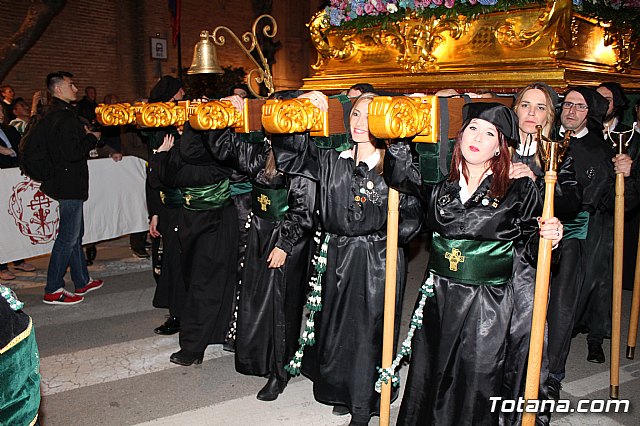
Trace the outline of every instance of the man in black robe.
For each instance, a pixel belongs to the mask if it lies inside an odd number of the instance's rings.
[[[570,347],[572,330],[575,321],[580,293],[585,282],[591,282],[595,276],[604,276],[610,272],[610,261],[605,258],[602,252],[602,242],[611,237],[601,232],[604,215],[613,207],[614,191],[614,168],[610,159],[610,151],[605,144],[602,135],[602,121],[607,109],[607,101],[593,89],[582,87],[578,87],[568,90],[562,103],[560,135],[570,130],[572,134],[567,155],[574,157],[576,176],[584,189],[582,209],[573,220],[564,222],[565,230],[560,261],[552,276],[548,313],[548,332],[549,378],[547,382],[550,397],[558,399],[562,381],[565,376],[565,366]],[[615,158],[616,169],[627,165],[627,158]]]
[[[607,209],[603,209],[590,225],[590,235],[587,240],[595,242],[594,247],[588,246],[589,259],[585,282],[579,298],[575,332],[587,332],[588,352],[587,361],[602,364],[606,359],[602,348],[603,338],[611,336],[611,307],[612,273],[613,233],[614,221],[612,204]],[[630,127],[621,122],[628,100],[618,83],[603,83],[595,90],[607,100],[607,109],[603,124],[603,134],[605,146],[608,150],[608,157],[615,159],[618,152],[617,144],[622,139],[624,143],[630,140],[633,132]],[[637,241],[637,201],[635,185],[637,172],[622,172],[625,176],[625,209],[630,210],[630,214],[625,215],[627,219],[636,215],[636,227],[630,226],[625,228],[634,228],[636,232],[626,232],[629,238],[625,238],[627,243]],[[626,154],[619,157],[625,163],[637,160],[638,150],[635,144],[625,149]],[[635,262],[635,250],[627,250],[629,262],[632,266]],[[598,240],[591,240],[592,236]]]

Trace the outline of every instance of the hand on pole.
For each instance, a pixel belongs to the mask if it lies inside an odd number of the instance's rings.
[[[322,112],[328,111],[328,100],[327,96],[323,93],[319,91],[311,91],[298,96],[299,99],[309,99],[313,105],[320,109]]]
[[[229,101],[238,111],[242,112],[243,110],[244,104],[244,100],[238,95],[233,95],[221,99],[221,101]]]
[[[540,231],[539,232],[541,237],[552,241],[554,247],[561,241],[563,235],[563,226],[559,219],[555,217],[552,217],[544,221],[539,220]]]
[[[628,154],[618,154],[611,160],[614,164],[614,169],[616,174],[623,174],[624,177],[629,177],[631,173],[632,159]]]

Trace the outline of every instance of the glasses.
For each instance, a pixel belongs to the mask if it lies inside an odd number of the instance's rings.
[[[576,104],[572,102],[562,102],[562,108],[568,110],[574,107],[579,111],[585,111],[589,108],[587,104],[581,104],[583,103]]]

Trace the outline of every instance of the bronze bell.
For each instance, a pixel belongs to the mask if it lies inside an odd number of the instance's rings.
[[[194,54],[192,64],[186,74],[203,74],[207,73],[216,74],[220,74],[225,73],[219,65],[214,43],[210,39],[209,31],[202,31],[200,34],[200,41],[194,46]]]

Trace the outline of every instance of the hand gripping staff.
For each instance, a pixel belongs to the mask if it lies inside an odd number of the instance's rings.
[[[539,242],[537,267],[529,353],[525,390],[525,400],[534,401],[538,399],[538,393],[539,389],[545,326],[547,314],[548,297],[552,248],[552,241],[541,237]],[[545,184],[544,202],[541,220],[546,220],[554,216],[554,203],[555,187],[557,180],[557,165],[561,160],[568,145],[571,131],[566,132],[563,141],[552,141],[542,135],[542,126],[537,125],[537,132],[538,145],[542,151],[545,168],[544,180]],[[522,426],[531,426],[535,424],[536,412],[524,412]]]

